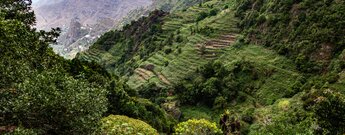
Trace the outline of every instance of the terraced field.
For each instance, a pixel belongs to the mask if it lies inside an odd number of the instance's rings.
[[[137,71],[142,69],[140,68],[136,69],[134,74],[130,76],[127,83],[131,87],[135,89],[151,82],[156,83],[158,86],[165,87],[172,85],[189,75],[195,72],[198,67],[218,58],[225,52],[226,48],[235,43],[238,31],[235,25],[237,21],[234,17],[228,14],[233,14],[231,10],[223,10],[216,16],[209,17],[195,24],[195,20],[198,14],[210,10],[210,9],[206,7],[194,6],[183,12],[182,11],[169,15],[163,27],[163,30],[168,31],[180,31],[180,35],[186,38],[185,42],[180,43],[176,43],[171,46],[174,50],[172,53],[168,54],[164,53],[164,51],[160,51],[154,54],[145,61],[139,63],[140,67],[144,67],[148,65],[153,65],[154,67],[151,74],[149,75]],[[209,35],[205,35],[201,33],[190,33],[190,27],[198,27],[202,28],[207,26],[210,27],[215,31]],[[211,4],[217,4],[212,1],[212,3],[207,3],[204,5]]]
[[[236,35],[232,34],[228,34],[230,35],[223,35],[217,39],[215,39],[199,44],[196,45],[196,51],[197,49],[199,56],[200,54],[203,58],[210,59],[214,59],[216,58],[223,53],[225,48],[226,48],[230,45],[234,43],[236,39]]]
[[[264,70],[268,70],[272,71],[270,76],[265,79],[263,84],[260,88],[256,90],[255,98],[259,100],[261,104],[272,104],[276,100],[284,97],[285,95],[290,90],[286,88],[291,88],[294,84],[297,78],[301,76],[298,72],[292,61],[282,56],[280,56],[272,51],[257,45],[247,45],[240,48],[232,47],[227,48],[226,53],[223,54],[218,60],[224,63],[228,67],[233,67],[233,64],[239,61],[246,61],[250,62],[256,66],[256,68]]]
[[[113,58],[113,56],[109,53],[104,51],[96,50],[93,49],[93,50],[83,52],[83,55],[80,55],[79,59],[81,60],[90,61],[101,62],[99,63],[104,62],[111,62]]]
[[[123,60],[123,53],[126,49],[121,48],[121,44],[117,44],[108,51],[101,51],[94,48],[80,54],[79,59],[89,61],[94,61],[102,65],[105,65],[108,71],[112,73],[120,72],[126,76],[124,78],[128,79],[128,85],[135,89],[149,83],[155,83],[161,87],[165,87],[173,85],[190,74],[196,71],[197,68],[211,61],[216,59],[224,53],[228,47],[235,43],[237,34],[239,30],[235,27],[238,21],[234,16],[233,10],[224,8],[224,5],[231,5],[231,1],[210,1],[200,5],[198,4],[185,10],[177,11],[164,17],[161,34],[154,35],[153,42],[151,42],[153,46],[161,45],[165,47],[160,50],[156,50],[143,58],[142,56],[131,56],[134,57],[129,61],[125,61],[120,65],[115,64]],[[209,14],[213,10],[217,10],[216,14],[207,17],[200,20],[200,16],[205,13]],[[144,67],[152,64],[153,68],[149,70]],[[169,50],[172,50],[168,53],[164,50]],[[178,37],[182,39],[177,41]]]

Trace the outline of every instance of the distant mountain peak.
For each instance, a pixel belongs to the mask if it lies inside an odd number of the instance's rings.
[[[125,17],[131,11],[139,8],[151,6],[153,0],[52,0],[35,0],[33,4],[34,10],[36,14],[37,21],[36,28],[44,30],[49,30],[55,27],[59,27],[63,30],[61,35],[59,39],[59,43],[57,46],[53,47],[56,52],[62,54],[63,56],[68,55],[72,52],[72,55],[66,57],[73,58],[76,53],[83,50],[74,50],[77,48],[83,48],[87,49],[87,46],[91,44],[95,37],[98,37],[105,32],[111,29]]]

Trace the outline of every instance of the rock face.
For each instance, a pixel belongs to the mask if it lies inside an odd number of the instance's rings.
[[[67,30],[65,38],[64,40],[60,38],[60,40],[66,41],[63,44],[65,45],[69,45],[73,43],[77,40],[82,37],[83,33],[82,32],[82,24],[80,23],[78,18],[73,18],[75,19],[72,19],[69,25],[68,32]],[[67,47],[69,46],[65,46]]]
[[[48,30],[53,27],[60,27],[62,30],[62,34],[58,41],[58,45],[53,45],[54,50],[58,53],[68,58],[73,58],[76,53],[85,49],[96,39],[102,34],[112,28],[118,23],[132,10],[140,8],[149,6],[152,4],[152,0],[52,0],[36,0],[33,5],[36,14],[37,20],[37,29]]]

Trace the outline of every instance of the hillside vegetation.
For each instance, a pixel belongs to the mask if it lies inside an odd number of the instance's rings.
[[[126,25],[120,30],[114,30],[106,33],[86,51],[79,53],[75,60],[65,60],[55,55],[47,46],[57,35],[58,29],[48,32],[36,32],[30,27],[33,23],[24,26],[22,22],[33,22],[34,18],[24,19],[31,15],[30,11],[22,21],[21,12],[13,12],[18,14],[17,18],[9,18],[10,11],[0,10],[0,30],[7,33],[1,35],[1,48],[4,66],[0,66],[0,97],[0,120],[0,132],[51,134],[69,133],[76,134],[132,134],[136,132],[146,134],[224,134],[229,135],[250,134],[310,134],[341,135],[345,133],[345,76],[344,23],[345,5],[343,1],[335,0],[289,0],[285,1],[267,0],[215,0],[195,1],[191,0],[179,1],[171,0],[166,9],[153,11],[148,15]],[[24,39],[17,36],[14,31],[28,33]],[[12,43],[6,48],[2,43]],[[67,114],[58,110],[66,110]],[[29,6],[21,2],[24,7]],[[41,44],[45,45],[42,51]]]
[[[144,120],[161,132],[170,132],[170,125],[176,122],[169,116],[158,106],[147,100],[139,98],[135,98],[133,92],[129,89],[119,80],[115,76],[111,76],[105,69],[96,63],[77,60],[66,60],[54,53],[49,44],[55,43],[60,31],[59,27],[48,32],[38,31],[33,28],[35,21],[34,14],[31,10],[31,1],[21,0],[13,1],[10,0],[0,3],[0,73],[0,134],[100,134],[101,120],[103,116],[107,116],[111,114],[125,115]]]
[[[119,41],[104,36],[103,40],[114,41],[110,46],[97,43],[93,45],[112,48],[94,55],[89,53],[103,49],[93,48],[86,52],[81,54],[79,58],[86,60],[97,56],[96,62],[101,62],[119,61],[111,57],[117,56],[118,51],[125,47],[123,42],[129,43],[128,45],[139,46],[140,49],[128,49],[125,61],[121,59],[119,64],[105,64],[111,72],[122,74],[129,87],[137,91],[141,97],[147,98],[163,107],[170,114],[183,121],[193,118],[202,118],[218,122],[220,113],[229,118],[219,124],[223,132],[238,134],[340,134],[344,132],[342,125],[344,113],[341,111],[344,105],[344,70],[344,21],[344,3],[340,1],[314,1],[310,0],[296,1],[212,0],[197,4],[188,8],[172,12],[161,17],[159,21],[151,18],[157,10],[149,16],[132,23],[124,28],[120,33],[125,33],[133,28],[138,31],[143,28],[152,26],[147,20],[155,21],[158,29],[147,37],[142,36],[139,42],[130,43],[133,41],[127,39]],[[137,39],[138,35],[132,33],[130,38]],[[333,111],[326,111],[330,106]],[[138,23],[143,25],[137,28]],[[241,126],[236,128],[236,124]],[[124,66],[126,70],[122,70]]]
[[[330,63],[332,59],[338,57],[344,49],[344,27],[345,29],[344,21],[345,17],[344,10],[345,8],[344,1],[331,0],[323,1],[311,0],[295,1],[291,0],[287,1],[266,1],[260,0],[258,1],[244,0],[237,9],[236,15],[241,19],[240,25],[250,42],[263,45],[275,49],[278,53],[294,59],[299,69],[304,72],[321,72],[325,70]]]

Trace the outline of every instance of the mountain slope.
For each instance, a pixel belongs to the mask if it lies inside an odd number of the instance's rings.
[[[221,121],[220,125],[225,133],[235,134],[344,134],[344,90],[345,54],[343,43],[344,36],[343,21],[328,22],[320,16],[332,19],[343,20],[344,6],[343,1],[317,1],[309,0],[295,1],[211,0],[160,17],[160,19],[152,19],[155,13],[125,26],[122,31],[114,31],[104,35],[91,49],[80,54],[77,58],[83,60],[94,61],[104,65],[111,73],[120,74],[130,88],[134,89],[141,96],[161,105],[167,112],[183,121],[194,118],[203,118],[217,122]],[[139,29],[151,27],[152,34],[148,36]],[[134,32],[125,38],[113,38],[130,33]],[[308,26],[314,26],[310,30]],[[121,54],[123,49],[126,53]]]
[[[271,2],[243,0],[241,5],[239,6],[236,14],[242,19],[240,26],[245,31],[246,35],[251,42],[264,45],[275,49],[281,54],[294,58],[298,65],[299,69],[308,72],[322,72],[329,64],[331,60],[339,55],[344,49],[345,39],[344,30],[345,28],[344,21],[340,21],[345,19],[344,8],[344,1],[336,1],[332,0],[328,1],[314,1],[310,0],[306,1],[277,1]]]
[[[118,132],[125,134],[132,134],[137,131],[146,131],[152,134],[203,134],[246,134],[253,135],[270,134],[343,135],[345,131],[345,64],[344,36],[345,2],[340,0],[288,0],[284,1],[272,0],[175,0],[164,1],[155,0],[153,6],[134,11],[132,20],[121,29],[109,31],[103,35],[86,51],[79,53],[75,59],[67,60],[55,54],[48,44],[55,42],[60,29],[54,29],[50,32],[38,31],[34,28],[35,18],[30,6],[32,0],[4,0],[0,6],[0,134],[104,134]],[[82,42],[89,42],[84,35],[94,30],[82,25],[86,18],[73,17],[69,27],[62,37],[75,48]],[[45,6],[54,5],[54,1],[45,0],[41,4]],[[116,119],[113,115],[125,115],[132,118]],[[76,0],[64,2],[79,4],[86,1]],[[103,4],[102,0],[88,1],[92,4]],[[110,20],[102,21],[100,28]],[[163,9],[149,12],[156,8]],[[132,119],[139,119],[145,122]]]
[[[137,0],[133,1],[121,0],[101,0],[97,1],[91,0],[72,0],[74,1],[67,0],[51,1],[41,0],[34,3],[34,8],[37,19],[37,28],[39,29],[48,30],[52,28],[58,27],[62,28],[62,34],[59,40],[58,45],[53,46],[55,50],[63,56],[69,58],[73,58],[76,53],[83,50],[87,49],[92,42],[102,34],[107,31],[113,28],[124,17],[132,10],[136,9],[140,7],[144,7],[148,6],[152,4],[152,0]],[[72,24],[80,23],[80,26],[76,27],[76,26]],[[77,35],[79,36],[72,36]]]
[[[64,25],[69,23],[71,19],[78,18],[83,25],[93,25],[97,24],[103,20],[109,19],[113,23],[119,20],[123,17],[130,11],[139,7],[143,7],[147,6],[151,4],[151,0],[130,1],[132,2],[121,0],[103,0],[99,1],[87,0],[82,1],[78,0],[71,1],[65,0],[56,1],[48,3],[43,3],[46,1],[42,0],[44,1],[40,1],[36,4],[35,11],[38,19],[37,27],[41,29],[49,29],[53,27],[60,27]]]

